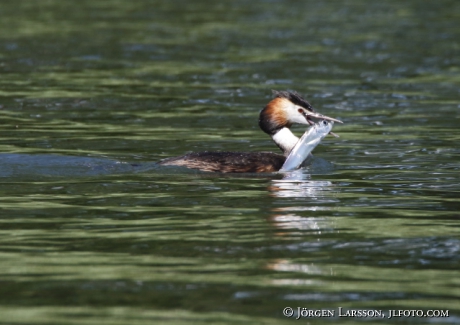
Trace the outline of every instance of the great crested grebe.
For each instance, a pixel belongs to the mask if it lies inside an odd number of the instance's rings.
[[[314,123],[311,118],[323,119],[341,123],[344,123],[336,119],[325,116],[316,112],[310,104],[297,93],[292,91],[273,91],[275,98],[268,103],[261,111],[259,117],[259,125],[262,130],[270,136],[276,144],[282,151],[283,155],[267,152],[203,152],[189,153],[183,156],[168,158],[159,162],[160,165],[167,165],[184,166],[188,168],[197,169],[204,171],[228,173],[247,173],[274,172],[280,169],[290,152],[298,141],[300,139],[289,130],[293,123],[310,125]],[[332,135],[336,136],[332,131]]]

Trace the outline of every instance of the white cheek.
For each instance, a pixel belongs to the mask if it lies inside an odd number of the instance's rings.
[[[308,123],[306,119],[303,115],[299,114],[295,116],[293,120],[293,123],[305,124],[309,124]]]
[[[304,124],[308,124],[308,123],[305,117],[294,108],[294,109],[289,110],[287,115],[287,119],[292,123]]]

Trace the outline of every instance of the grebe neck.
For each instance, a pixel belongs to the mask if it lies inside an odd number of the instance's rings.
[[[295,145],[299,140],[299,138],[293,134],[289,128],[285,127],[281,128],[279,131],[272,135],[271,136],[273,140],[279,148],[283,151],[283,155],[287,157],[294,147]]]

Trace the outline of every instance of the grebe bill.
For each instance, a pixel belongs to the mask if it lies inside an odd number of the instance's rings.
[[[280,170],[289,154],[299,140],[300,139],[291,132],[290,127],[294,124],[299,124],[310,125],[314,124],[312,118],[327,120],[335,122],[342,123],[341,121],[336,119],[325,116],[316,112],[310,104],[297,93],[293,91],[273,91],[275,98],[268,103],[261,111],[259,117],[259,125],[262,130],[269,135],[275,143],[282,151],[283,155],[267,152],[204,152],[190,153],[182,156],[165,159],[159,162],[160,165],[169,166],[183,166],[189,168],[212,172],[233,173],[250,173],[273,172]]]

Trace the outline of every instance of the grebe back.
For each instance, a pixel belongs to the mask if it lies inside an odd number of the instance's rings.
[[[325,116],[316,112],[310,104],[297,93],[292,91],[273,91],[275,98],[268,103],[261,111],[259,117],[259,125],[262,130],[270,136],[283,153],[283,155],[267,152],[206,152],[189,153],[182,156],[164,159],[158,163],[161,165],[168,165],[183,166],[188,168],[197,169],[204,171],[228,173],[247,173],[274,172],[279,170],[299,139],[291,132],[290,128],[294,123],[310,125],[314,124],[312,118],[321,119],[342,123],[342,122],[336,119]]]

